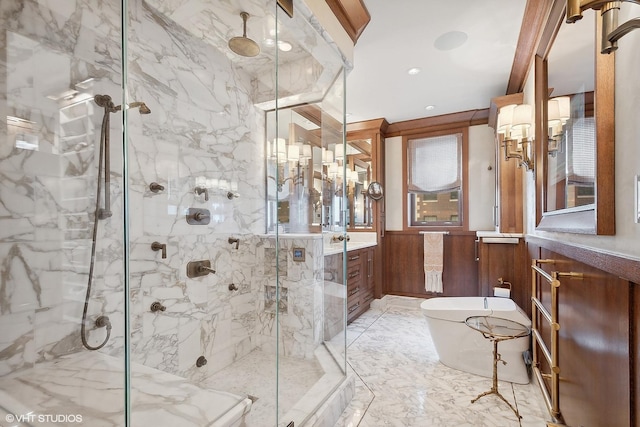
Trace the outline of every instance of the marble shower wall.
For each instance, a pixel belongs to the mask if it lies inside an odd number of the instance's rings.
[[[264,113],[255,107],[251,98],[253,77],[242,68],[237,66],[223,53],[143,2],[130,2],[128,43],[129,54],[127,88],[130,100],[146,102],[152,113],[143,116],[129,110],[130,172],[129,176],[131,259],[131,359],[147,366],[194,379],[223,368],[255,348],[255,336],[257,299],[263,295],[251,283],[256,267],[259,242],[256,235],[264,231]],[[195,278],[187,278],[187,262],[208,259],[217,273]],[[189,225],[185,218],[189,208],[208,209],[211,221],[206,225]],[[167,259],[150,249],[153,242],[167,244]],[[149,308],[154,301],[166,306],[166,311],[153,313]],[[205,369],[195,368],[196,360],[203,355],[209,360]],[[148,187],[153,181],[161,184],[165,189],[155,194]],[[239,239],[238,248],[228,242],[231,237]],[[197,194],[196,187],[206,189],[206,193]],[[231,283],[239,289],[229,290]]]
[[[196,380],[225,367],[260,345],[275,348],[274,310],[270,300],[275,283],[274,238],[264,236],[264,113],[254,106],[258,85],[256,78],[212,45],[200,39],[141,1],[129,1],[128,63],[127,90],[129,102],[144,101],[152,112],[141,116],[136,109],[128,110],[129,171],[130,299],[131,354],[133,361]],[[0,92],[0,115],[24,119],[0,123],[0,283],[0,376],[69,353],[83,351],[78,334],[88,275],[102,110],[92,100],[93,94],[111,94],[116,105],[121,105],[120,1],[81,0],[52,11],[36,0],[2,0],[0,18],[7,30],[0,35],[0,81],[8,90]],[[280,348],[286,355],[309,358],[322,338],[322,239],[301,237],[283,241],[280,253],[286,258],[281,284],[287,310],[282,319]],[[99,223],[95,271],[89,310],[89,320],[106,313],[113,324],[112,336],[102,352],[123,356],[124,304],[122,191],[122,112],[111,114],[111,193],[113,217]],[[185,277],[188,261],[209,259],[217,273],[194,279]],[[212,221],[207,225],[187,225],[184,214],[189,207],[210,209]],[[293,247],[306,248],[306,262],[294,263],[289,254]],[[152,241],[167,244],[167,259],[151,249]],[[69,89],[79,90],[73,100],[52,99]],[[91,333],[90,343],[101,343],[104,328]],[[203,354],[209,361],[205,369],[195,368],[195,360]],[[167,307],[164,312],[152,313],[149,306],[156,301]],[[194,192],[196,186],[208,188],[208,200]],[[165,188],[156,194],[148,189],[152,181]],[[240,240],[238,248],[228,242],[230,236]],[[292,76],[300,73],[288,65]]]
[[[256,333],[256,342],[260,347],[276,351],[276,304],[278,309],[280,331],[277,343],[279,354],[283,356],[313,359],[315,350],[323,341],[323,303],[324,299],[323,276],[324,260],[322,235],[283,235],[279,236],[279,247],[277,251],[275,236],[265,236],[260,239],[258,258],[265,260],[261,263],[263,270],[257,271],[253,278],[254,287],[259,290],[264,290],[264,298],[258,298]],[[276,271],[279,271],[280,299],[276,300],[275,284],[276,280]],[[304,261],[295,260],[294,253],[304,252]]]
[[[78,351],[81,347],[79,328],[87,282],[93,214],[96,194],[97,154],[102,112],[90,99],[93,93],[111,93],[117,105],[120,91],[121,47],[116,24],[119,18],[120,1],[80,2],[51,10],[43,2],[7,0],[0,3],[0,20],[3,30],[0,34],[0,133],[0,321],[0,375],[69,353]],[[118,314],[122,306],[122,222],[118,214],[100,224],[103,239],[96,253],[96,276],[92,303],[89,310],[90,319],[101,313],[108,314],[115,329],[110,341],[121,348],[123,321]],[[112,210],[117,213],[121,210],[121,176],[117,172],[112,175]],[[122,147],[121,132],[114,132],[111,139],[114,147]],[[116,172],[120,163],[116,149],[112,166]],[[102,339],[104,329],[91,338],[92,342]]]

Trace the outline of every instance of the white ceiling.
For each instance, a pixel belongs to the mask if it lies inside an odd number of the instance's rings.
[[[363,0],[371,15],[371,20],[358,40],[354,52],[354,68],[347,77],[347,122],[354,122],[385,117],[389,123],[476,109],[488,108],[492,97],[505,95],[526,3],[526,0],[450,0],[441,2],[433,0]],[[435,47],[444,40],[436,42],[442,35],[447,43],[447,34],[453,31],[466,33],[468,37],[465,43],[455,49],[441,50]],[[410,75],[406,72],[415,66],[422,70],[416,75]],[[436,106],[431,112],[425,109],[429,104]]]

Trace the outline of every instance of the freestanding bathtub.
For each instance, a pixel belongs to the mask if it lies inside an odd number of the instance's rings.
[[[512,299],[496,297],[440,297],[427,300],[420,304],[440,360],[444,365],[463,371],[492,378],[493,344],[479,332],[468,327],[464,322],[469,316],[493,316],[512,320],[531,328],[531,321],[523,310]],[[529,336],[500,342],[497,349],[506,364],[498,363],[498,379],[523,384],[528,384],[529,378],[522,354],[529,348]]]

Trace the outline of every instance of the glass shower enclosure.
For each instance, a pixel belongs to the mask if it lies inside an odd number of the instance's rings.
[[[47,2],[39,0],[3,0],[0,6],[0,242],[0,417],[2,425],[181,426],[249,426],[328,425],[353,391],[353,379],[347,375],[346,360],[344,267],[325,264],[326,232],[344,233],[344,113],[345,61],[305,2],[296,1],[291,17],[273,0],[204,1],[188,0],[84,0],[73,2]]]

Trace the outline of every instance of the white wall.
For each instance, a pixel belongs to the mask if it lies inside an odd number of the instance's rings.
[[[492,129],[486,125],[470,126],[469,131],[469,229],[474,231],[479,230],[494,230],[493,216],[495,200],[495,150]],[[403,220],[402,197],[403,193],[402,172],[402,161],[404,153],[402,151],[402,136],[385,139],[385,190],[386,230],[393,231],[402,230]]]
[[[403,175],[402,164],[402,136],[385,138],[385,198],[386,230],[394,231],[402,230],[403,225],[402,214],[402,198],[403,186],[402,179]]]
[[[593,248],[603,252],[610,252],[632,258],[640,259],[640,224],[634,223],[634,176],[640,173],[640,122],[637,117],[640,106],[640,80],[637,75],[640,70],[640,31],[633,31],[619,41],[619,48],[616,54],[616,76],[615,111],[616,122],[615,131],[616,135],[615,142],[616,147],[615,164],[616,236],[588,236],[565,233],[537,232],[534,228],[535,217],[533,181],[530,176],[525,183],[525,194],[527,198],[526,215],[527,232],[534,235]],[[618,22],[622,23],[639,15],[638,7],[623,3]],[[527,90],[533,91],[533,82],[530,78],[527,83]],[[530,75],[534,74],[532,69]]]

